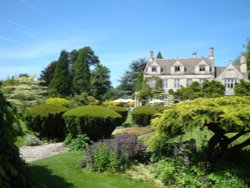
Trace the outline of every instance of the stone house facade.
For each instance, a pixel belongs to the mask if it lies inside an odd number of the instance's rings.
[[[224,67],[219,67],[215,66],[214,48],[209,48],[208,57],[197,57],[197,53],[193,53],[192,57],[188,58],[159,59],[155,59],[152,51],[150,52],[150,56],[144,71],[144,78],[149,79],[148,84],[152,87],[154,87],[156,83],[156,78],[162,79],[163,87],[166,96],[171,88],[174,92],[181,86],[185,87],[189,85],[195,81],[201,83],[207,80],[209,81],[214,80],[220,81],[225,87],[225,95],[234,95],[234,88],[235,84],[241,79],[248,81],[247,73],[247,69],[246,58],[243,56],[241,56],[240,61],[240,66],[237,66],[231,63]]]

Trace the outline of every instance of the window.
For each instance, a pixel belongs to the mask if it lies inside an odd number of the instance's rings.
[[[179,88],[180,86],[180,84],[179,79],[175,79],[174,82],[174,88]]]
[[[168,80],[166,78],[163,82],[163,88],[168,88]]]
[[[206,80],[207,79],[201,79],[199,80],[200,84],[204,83]]]
[[[225,78],[224,83],[225,88],[233,89],[235,85],[236,81],[236,79],[226,79]]]
[[[175,72],[180,72],[180,66],[175,66]]]
[[[149,83],[151,88],[154,88],[156,85],[156,80],[153,79],[149,81],[151,82]]]
[[[163,72],[163,68],[161,68],[161,72]]]
[[[206,71],[205,70],[205,65],[204,67],[203,65],[199,67],[199,71],[202,72]]]
[[[154,72],[156,72],[156,67],[152,67],[151,71]]]
[[[192,81],[192,79],[187,79],[186,85],[188,86],[191,85]]]

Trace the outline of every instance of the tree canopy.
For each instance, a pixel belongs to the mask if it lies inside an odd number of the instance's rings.
[[[58,61],[54,61],[52,62],[41,72],[39,80],[42,81],[41,84],[42,86],[46,86],[48,87],[52,79],[56,68],[57,62]]]
[[[161,53],[162,52],[158,52],[157,57],[157,59],[163,59],[163,57]]]
[[[246,80],[241,79],[239,83],[236,83],[235,88],[235,95],[240,96],[250,96],[250,82],[244,81]]]
[[[153,120],[152,128],[157,132],[151,139],[150,148],[154,150],[162,150],[164,147],[166,142],[179,135],[182,135],[191,131],[198,127],[202,129],[206,128],[214,133],[212,137],[208,141],[207,151],[204,159],[213,162],[214,160],[222,158],[239,151],[250,144],[249,131],[250,133],[250,97],[241,97],[234,96],[230,97],[226,97],[207,99],[198,99],[186,102],[182,102],[169,109],[165,110],[163,114],[157,118]],[[232,147],[231,143],[237,140],[244,135],[249,137],[243,141],[240,141]],[[226,133],[232,133],[234,136],[230,136]]]

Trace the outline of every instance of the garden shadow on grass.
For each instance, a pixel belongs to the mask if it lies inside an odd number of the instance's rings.
[[[44,166],[41,166],[36,165],[32,166],[29,166],[29,169],[31,174],[31,178],[33,183],[33,187],[36,188],[75,188],[74,184],[71,183],[66,181],[65,179],[59,176],[53,174],[51,170]]]

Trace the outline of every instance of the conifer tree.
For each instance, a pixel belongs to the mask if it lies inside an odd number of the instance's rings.
[[[70,93],[70,85],[71,85],[70,81],[69,68],[68,69],[69,63],[68,54],[66,51],[62,51],[59,58],[58,63],[57,61],[55,72],[52,80],[50,84],[49,85],[49,92],[51,96],[65,97],[69,95]]]
[[[73,75],[74,75],[72,84],[73,86],[73,91],[75,94],[79,94],[83,92],[87,92],[88,94],[90,87],[90,71],[87,57],[88,55],[88,50],[85,48],[81,49],[80,48],[77,59],[74,64],[73,67]]]
[[[52,62],[44,69],[40,75],[40,76],[39,80],[42,81],[41,84],[43,86],[49,86],[50,83],[53,77],[55,70],[57,62],[58,61],[54,61]]]
[[[157,57],[157,59],[163,59],[163,57],[161,53],[162,52],[158,52]]]

